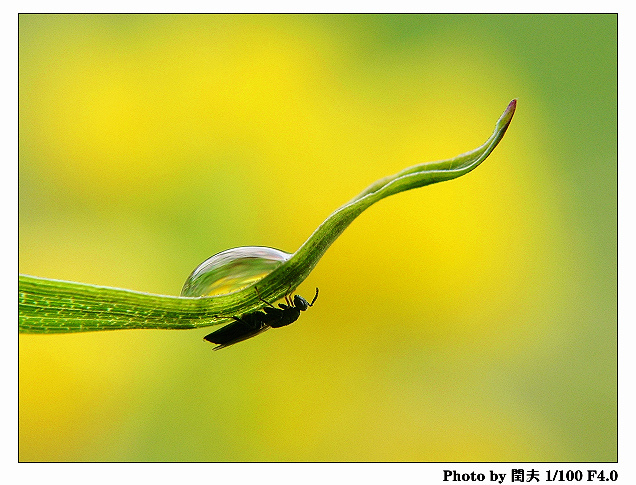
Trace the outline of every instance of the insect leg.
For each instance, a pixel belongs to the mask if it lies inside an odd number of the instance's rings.
[[[293,298],[292,300],[291,293],[292,293],[291,284],[290,284],[286,293],[286,302],[291,306],[292,306]]]
[[[268,305],[273,308],[277,308],[272,305],[272,304],[265,300],[261,297],[257,287],[255,287],[256,292],[259,299],[260,300]]]

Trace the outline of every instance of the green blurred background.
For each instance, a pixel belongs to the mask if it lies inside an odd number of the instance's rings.
[[[265,245],[293,252],[332,211],[374,181],[413,164],[452,157],[483,144],[511,98],[518,98],[518,110],[502,143],[482,166],[464,178],[393,196],[363,213],[329,250],[298,292],[308,298],[318,286],[320,299],[297,323],[216,353],[202,338],[212,329],[181,331],[137,330],[64,335],[19,336],[19,459],[25,461],[606,461],[617,460],[617,17],[612,15],[366,15],[358,16],[20,15],[19,20],[19,268],[21,273],[177,296],[190,271],[210,255],[234,246]]]

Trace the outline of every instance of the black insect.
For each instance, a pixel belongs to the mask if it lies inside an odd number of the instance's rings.
[[[291,324],[299,318],[301,311],[305,311],[314,304],[318,296],[318,288],[316,288],[316,292],[311,304],[300,295],[295,295],[292,300],[290,294],[285,296],[286,304],[279,304],[277,309],[275,306],[263,299],[258,294],[259,299],[268,305],[262,309],[265,311],[257,311],[243,315],[239,317],[232,317],[235,321],[204,337],[204,339],[212,343],[219,344],[212,350],[217,350],[250,338],[255,336],[271,328],[278,328]]]

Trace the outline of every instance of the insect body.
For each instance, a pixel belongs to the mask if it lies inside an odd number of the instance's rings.
[[[286,304],[279,304],[279,309],[259,296],[259,299],[268,305],[262,311],[258,311],[246,314],[239,317],[232,317],[235,321],[204,337],[204,339],[212,343],[219,344],[212,350],[217,350],[247,339],[255,336],[271,328],[278,328],[291,324],[299,318],[301,311],[305,311],[314,304],[318,296],[318,288],[316,288],[316,292],[311,304],[301,296],[296,294],[292,299],[289,294],[285,296]]]

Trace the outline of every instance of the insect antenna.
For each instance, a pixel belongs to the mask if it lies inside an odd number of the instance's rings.
[[[319,290],[320,289],[316,288],[316,292],[314,297],[309,305],[309,306],[313,306],[313,305],[316,300],[318,296]]]

